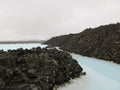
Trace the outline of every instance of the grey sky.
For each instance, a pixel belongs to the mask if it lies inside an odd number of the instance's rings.
[[[1,41],[6,40],[36,40],[47,39],[53,36],[70,33],[73,33],[80,32],[86,28],[99,26],[100,25],[104,24],[115,23],[120,21],[120,0],[0,0],[0,39]]]

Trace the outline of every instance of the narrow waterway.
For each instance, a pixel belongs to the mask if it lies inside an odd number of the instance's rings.
[[[116,64],[112,62],[105,61],[97,59],[86,57],[79,55],[71,53],[72,57],[78,61],[79,63],[83,68],[86,73],[86,75],[81,77],[74,80],[71,80],[71,83],[68,83],[64,86],[59,87],[58,90],[120,90],[120,65]],[[23,49],[27,48],[29,49],[33,47],[37,47],[39,46],[43,48],[44,47],[46,47],[46,45],[43,45],[39,43],[37,44],[32,43],[34,44],[0,44],[0,49],[6,50],[10,49],[25,48]]]
[[[82,77],[75,80],[72,80],[70,84],[67,84],[63,87],[59,87],[59,90],[120,90],[120,65],[110,62],[106,61],[104,61],[92,58],[85,57],[75,54],[70,54],[72,55],[74,59],[76,59],[83,68],[86,73],[87,73],[86,76],[82,76]]]

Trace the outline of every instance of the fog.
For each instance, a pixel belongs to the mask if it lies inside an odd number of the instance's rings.
[[[120,18],[120,0],[0,0],[0,41],[17,40],[42,40],[49,39],[50,37],[64,34],[73,33],[77,33],[82,31],[86,28],[92,27],[97,27],[97,26],[106,24],[119,22]]]

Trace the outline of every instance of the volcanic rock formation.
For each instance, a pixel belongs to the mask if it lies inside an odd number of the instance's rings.
[[[28,49],[23,50],[22,48],[15,50],[11,50],[5,51],[1,50],[0,53],[0,90],[53,90],[55,86],[57,86],[65,83],[74,78],[79,77],[83,69],[81,67],[76,60],[72,59],[72,57],[67,53],[63,51],[59,51],[56,49],[42,49],[39,47],[31,49],[30,50]]]
[[[116,23],[116,24],[103,25],[99,27],[95,28],[89,28],[80,33],[74,34],[64,35],[56,37],[54,37],[47,41],[45,43],[51,46],[57,46],[63,49],[64,50],[65,50],[79,54],[80,54],[84,56],[92,57],[100,59],[112,61],[116,63],[119,63],[120,65],[120,23]]]

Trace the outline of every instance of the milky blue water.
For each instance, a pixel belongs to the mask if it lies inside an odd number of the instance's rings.
[[[77,60],[79,64],[83,67],[84,71],[87,73],[86,76],[81,76],[83,77],[73,80],[72,79],[70,84],[67,84],[63,87],[59,87],[58,90],[120,90],[120,65],[116,64],[115,63],[101,60],[87,57],[83,57],[83,56],[72,53],[71,52],[72,57]],[[38,44],[34,44],[34,43],[32,44],[0,44],[0,49],[8,50],[9,49],[14,49],[21,48],[21,47],[25,49],[26,48],[30,49],[30,48],[34,47],[38,47],[38,46],[42,47],[42,48],[47,46],[48,45],[43,45],[39,43]]]
[[[86,76],[82,76],[82,77],[75,80],[71,80],[71,84],[68,84],[63,87],[60,87],[59,90],[120,90],[120,65],[116,64],[112,62],[105,61],[97,59],[86,57],[79,55],[71,53],[72,57],[78,61],[80,65],[81,65],[86,73]]]
[[[26,49],[31,49],[33,47],[38,47],[38,46],[42,48],[46,47],[48,45],[44,45],[40,43],[33,43],[29,44],[0,44],[0,51],[2,49],[6,51],[6,50],[13,49],[21,48],[25,49],[28,48]]]
[[[92,69],[93,69],[98,73],[104,76],[105,76],[110,79],[115,81],[120,82],[120,64],[116,64],[112,62],[100,60],[99,59],[84,57],[79,55],[73,54],[71,55],[76,59],[77,59],[80,64],[85,64],[86,66],[91,68]]]

